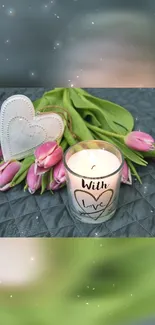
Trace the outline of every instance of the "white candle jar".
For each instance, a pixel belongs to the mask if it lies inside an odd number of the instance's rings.
[[[124,160],[120,150],[115,146],[107,142],[96,140],[92,140],[88,141],[84,141],[74,145],[67,150],[64,157],[64,161],[66,173],[67,187],[69,203],[69,208],[73,216],[82,222],[95,224],[104,222],[110,219],[114,214],[116,210],[119,194],[121,177]]]

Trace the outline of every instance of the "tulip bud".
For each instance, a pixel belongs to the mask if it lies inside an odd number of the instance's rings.
[[[121,182],[125,184],[132,185],[132,178],[130,169],[127,164],[125,160],[124,162],[123,169],[122,168],[122,173]]]
[[[63,184],[66,180],[65,172],[65,168],[63,162],[64,161],[60,161],[54,168],[53,175],[55,181],[59,184]]]
[[[48,189],[52,190],[56,190],[62,187],[62,186],[65,182],[66,181],[65,170],[64,165],[62,159],[58,164],[54,166],[53,171],[53,178],[52,182],[48,185]]]
[[[60,189],[60,186],[61,188],[62,184],[60,184],[53,180],[53,182],[48,185],[47,188],[49,190],[54,191]]]
[[[46,169],[50,168],[57,164],[62,158],[63,154],[63,151],[61,147],[59,146],[58,146],[57,142],[53,141],[54,142],[48,142],[43,144],[36,149],[35,152],[36,164],[40,167],[42,167]]]
[[[11,184],[11,182],[12,180],[19,170],[21,166],[21,163],[17,161],[7,161],[9,162],[5,162],[0,165],[0,191],[5,191],[9,189]]]
[[[34,194],[41,186],[41,182],[42,176],[40,175],[36,175],[35,172],[35,164],[32,164],[28,171],[27,176],[27,181],[28,191],[32,194]]]
[[[153,137],[146,133],[138,131],[134,131],[130,133],[124,138],[125,144],[130,148],[139,151],[146,152],[155,149],[154,145],[154,141]]]

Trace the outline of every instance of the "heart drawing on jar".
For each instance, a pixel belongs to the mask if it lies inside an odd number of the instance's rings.
[[[77,203],[83,212],[81,212],[81,215],[90,216],[88,217],[95,219],[93,220],[97,220],[110,205],[112,202],[114,191],[111,189],[109,189],[103,192],[97,197],[86,191],[82,190],[75,190],[74,193],[75,198]]]

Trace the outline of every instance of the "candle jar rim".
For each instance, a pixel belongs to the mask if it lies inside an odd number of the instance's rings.
[[[96,180],[102,179],[113,176],[114,175],[121,171],[122,168],[124,163],[124,159],[123,155],[121,151],[116,145],[112,144],[109,142],[101,140],[83,140],[85,141],[81,141],[69,147],[64,154],[64,158],[63,159],[66,170],[75,176],[78,177],[85,179]],[[117,150],[120,155],[121,159],[120,166],[113,172],[109,174],[108,175],[95,177],[96,176],[91,177],[82,175],[75,172],[70,168],[69,167],[66,161],[66,157],[70,150],[71,150],[78,145],[83,144],[81,143],[86,143],[84,144],[91,143],[102,143],[106,145],[109,145]],[[86,149],[87,150],[86,148],[82,148],[82,150],[81,151]],[[98,148],[94,149],[97,150],[97,149]],[[101,147],[100,149],[102,150]],[[89,148],[88,149],[89,151]]]

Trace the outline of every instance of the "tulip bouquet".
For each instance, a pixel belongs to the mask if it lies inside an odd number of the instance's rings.
[[[68,147],[80,141],[89,140],[103,140],[111,143],[117,146],[121,151],[125,159],[122,175],[122,182],[131,185],[133,174],[141,183],[141,180],[137,170],[137,166],[148,166],[147,158],[155,158],[155,151],[154,140],[151,135],[138,131],[134,131],[134,118],[126,109],[114,103],[92,96],[83,89],[75,88],[58,88],[45,93],[42,98],[38,99],[33,103],[37,115],[52,112],[59,114],[63,117],[65,125],[65,130],[62,138],[57,141],[44,143],[35,150],[34,155],[30,156],[19,162],[18,161],[0,162],[0,191],[4,191],[26,180],[25,189],[28,189],[31,194],[40,189],[41,194],[48,189],[52,192],[59,189],[65,185],[65,172],[63,162],[63,153]],[[2,153],[0,150],[0,156],[2,159]]]
[[[63,152],[62,147],[57,144],[54,140],[53,142],[48,142],[43,144],[36,149],[33,156],[26,158],[22,164],[22,162],[14,161],[9,162],[0,164],[0,191],[5,191],[14,186],[20,183],[23,179],[23,177],[26,178],[26,183],[25,188],[33,195],[37,190],[41,189],[41,194],[46,190],[55,191],[62,187],[65,183],[65,174],[64,165],[62,160],[63,156]]]

